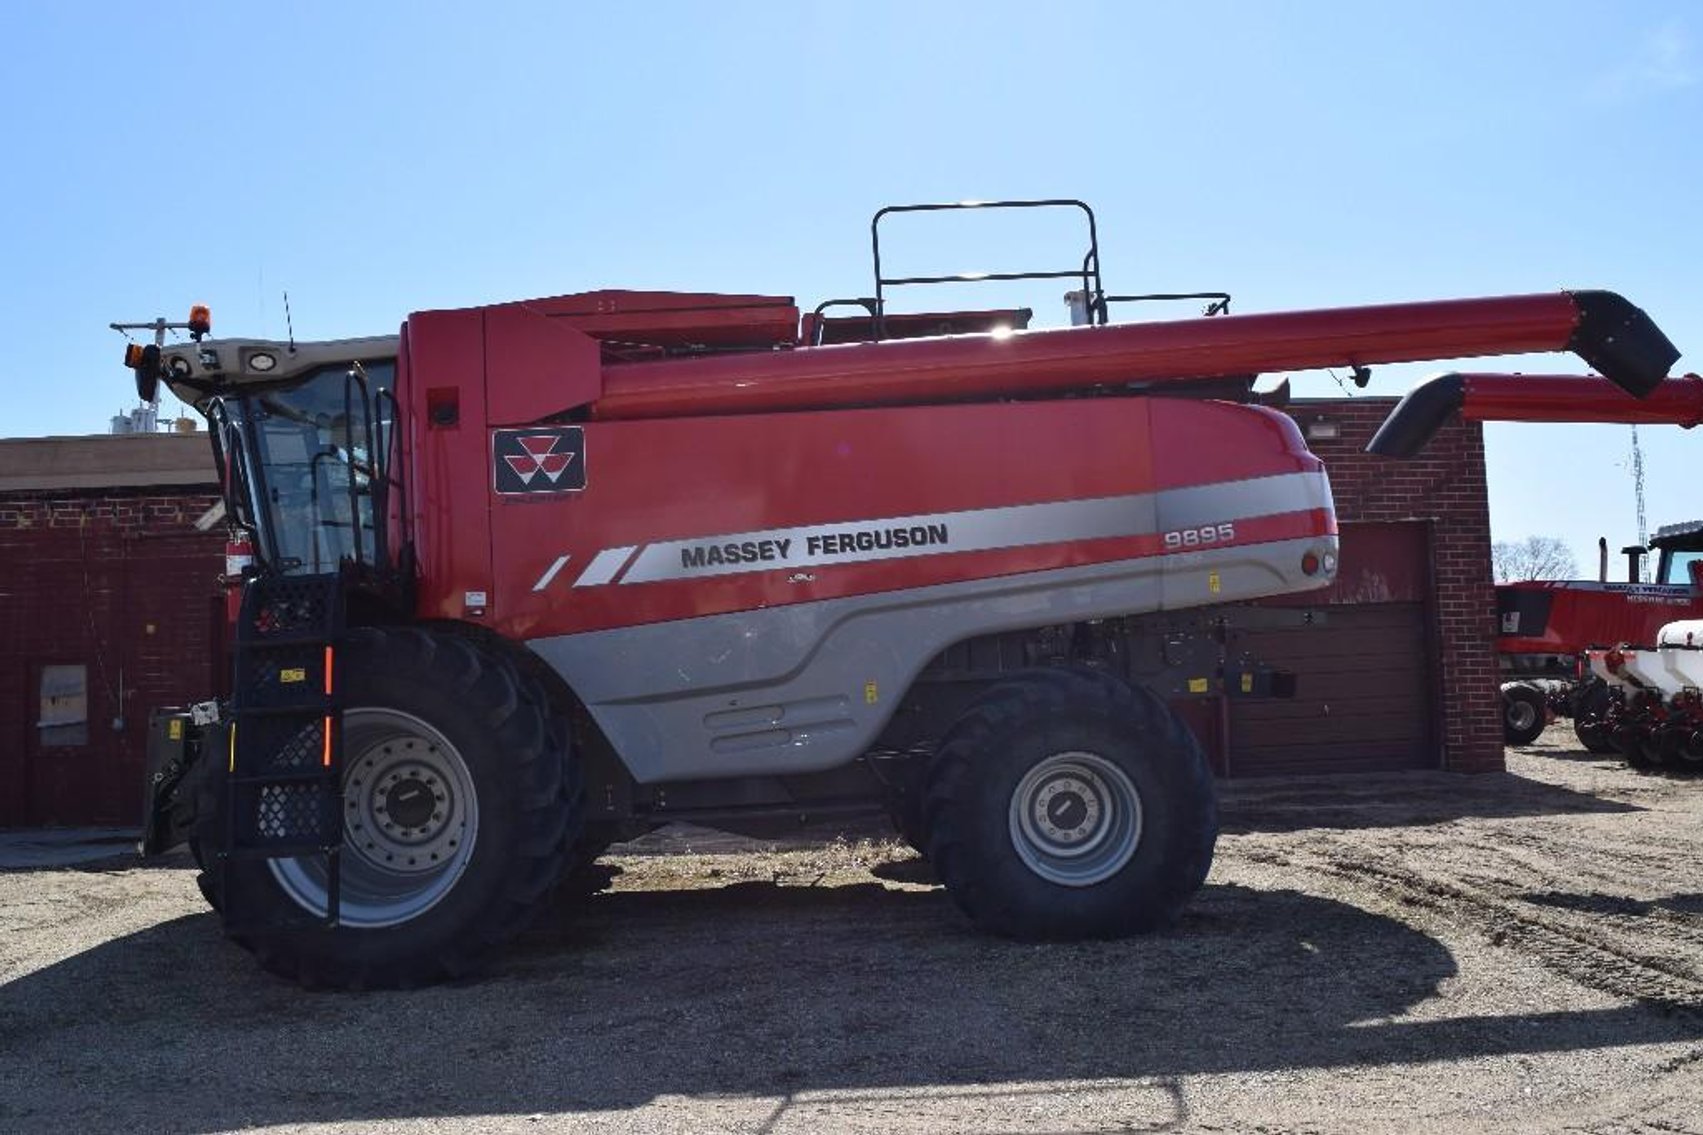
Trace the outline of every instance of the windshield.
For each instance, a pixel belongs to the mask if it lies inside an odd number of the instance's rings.
[[[1658,582],[1676,584],[1689,584],[1691,580],[1690,571],[1693,563],[1703,559],[1703,551],[1687,550],[1662,549]]]
[[[375,484],[383,485],[396,405],[389,392],[394,380],[394,360],[384,359],[327,367],[313,372],[298,385],[254,392],[224,404],[224,412],[231,420],[223,447],[235,464],[232,491],[238,519],[257,530],[257,551],[274,570],[284,573],[321,573],[334,571],[343,560],[382,562],[386,559],[382,511],[378,529],[374,524]]]

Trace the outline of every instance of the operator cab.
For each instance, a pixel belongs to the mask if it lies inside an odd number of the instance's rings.
[[[1656,579],[1657,583],[1683,586],[1692,584],[1694,571],[1703,571],[1703,567],[1693,568],[1694,564],[1703,565],[1703,520],[1662,526],[1650,541],[1651,551],[1659,551]]]
[[[241,499],[226,502],[231,515],[250,529],[261,557],[281,574],[335,572],[343,562],[387,562],[381,509],[374,483],[385,476],[384,462],[396,416],[390,392],[394,384],[395,360],[367,358],[320,366],[291,383],[213,399],[206,410],[221,468],[234,463],[233,488]]]
[[[116,330],[145,329],[155,333],[152,346],[131,345],[125,361],[136,373],[138,394],[146,401],[156,401],[160,382],[207,417],[229,523],[250,542],[261,569],[278,574],[325,574],[349,564],[395,568],[402,520],[397,476],[390,463],[394,428],[399,416],[394,392],[399,338],[392,336],[306,343],[246,339],[212,340],[210,315],[198,306],[187,323],[114,324]],[[189,331],[190,342],[166,343],[167,331]]]

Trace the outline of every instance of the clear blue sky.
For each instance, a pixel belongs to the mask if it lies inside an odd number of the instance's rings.
[[[108,320],[182,316],[192,301],[211,303],[219,333],[283,336],[280,291],[289,289],[300,338],[391,332],[410,310],[618,286],[783,293],[814,301],[868,291],[867,217],[881,203],[1046,195],[1083,196],[1099,210],[1108,285],[1118,291],[1227,288],[1242,311],[1587,287],[1617,289],[1648,309],[1687,354],[1679,367],[1703,371],[1703,8],[1695,4],[1000,4],[292,4],[4,5],[0,109],[10,158],[0,219],[0,303],[14,347],[4,382],[7,435],[96,432],[133,397]],[[1493,426],[1488,434],[1496,536],[1562,535],[1585,563],[1600,531],[1618,546],[1634,532],[1625,427]],[[1703,515],[1696,491],[1703,433],[1646,429],[1650,522]],[[905,234],[920,269],[999,268],[1050,253],[1033,230],[965,264],[966,235]],[[1380,368],[1370,393],[1399,393],[1429,368]],[[1298,377],[1300,394],[1334,393],[1329,375]],[[1034,301],[1039,323],[1062,313],[1052,289]],[[1532,359],[1526,370],[1576,369],[1572,360]]]

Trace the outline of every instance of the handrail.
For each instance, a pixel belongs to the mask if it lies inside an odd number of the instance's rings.
[[[1044,199],[928,203],[886,206],[876,212],[870,222],[875,285],[874,312],[875,340],[879,341],[885,337],[886,303],[885,288],[901,286],[1000,281],[1063,279],[1079,279],[1091,313],[1097,314],[1099,323],[1106,323],[1103,286],[1098,252],[1097,223],[1091,207],[1079,199],[1054,198]],[[1083,212],[1088,227],[1089,245],[1080,269],[1021,272],[976,272],[931,276],[883,277],[881,265],[880,223],[889,214],[980,209],[1033,209],[1037,208],[1072,208]]]
[[[367,444],[369,497],[372,497],[372,487],[376,479],[371,466],[374,460],[371,393],[363,370],[357,361],[345,375],[344,405],[345,411],[344,419],[349,460],[348,492],[351,511],[351,531],[355,563],[364,564],[364,544],[359,507],[359,497],[356,474],[357,465],[354,454],[353,433],[354,429],[353,392],[358,383],[361,394],[362,421]],[[375,530],[375,562],[382,563],[377,534]],[[373,507],[376,515],[376,498]]]
[[[1202,313],[1205,316],[1228,314],[1232,298],[1228,292],[1209,291],[1207,292],[1153,293],[1103,296],[1101,300],[1101,310],[1103,316],[1105,306],[1114,303],[1157,301],[1211,300]]]
[[[392,459],[392,449],[396,442],[401,417],[399,402],[388,388],[380,388],[374,396],[374,416],[382,418],[382,406],[387,400],[390,405],[389,427],[380,443],[380,448],[372,456],[382,474],[383,500],[376,496],[374,501],[375,527],[383,517],[384,553],[380,558],[381,567],[390,567],[388,537],[390,490],[394,487],[401,506],[398,513],[401,542],[404,548],[409,545],[409,523],[405,488],[400,477],[393,474],[396,464]]]

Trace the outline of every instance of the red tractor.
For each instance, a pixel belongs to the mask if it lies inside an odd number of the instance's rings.
[[[1673,621],[1703,617],[1703,591],[1699,591],[1691,565],[1703,563],[1703,522],[1660,527],[1647,547],[1636,545],[1623,549],[1630,559],[1627,583],[1607,582],[1605,569],[1596,581],[1526,581],[1497,586],[1498,652],[1505,680],[1502,686],[1506,743],[1521,746],[1535,740],[1551,714],[1572,717],[1579,741],[1595,753],[1618,752],[1597,726],[1608,692],[1601,681],[1583,673],[1585,650],[1620,645],[1655,646],[1660,628]],[[1658,556],[1654,583],[1640,583],[1639,560],[1650,553]]]
[[[1674,621],[1703,617],[1703,523],[1692,522],[1661,527],[1647,546],[1627,546],[1628,582],[1609,583],[1607,545],[1603,541],[1597,581],[1516,581],[1496,586],[1498,656],[1504,679],[1501,689],[1505,742],[1521,746],[1536,739],[1553,714],[1572,717],[1579,742],[1598,754],[1622,752],[1603,722],[1610,700],[1608,686],[1584,667],[1586,650],[1630,646],[1655,647],[1661,627]],[[1403,429],[1424,427],[1456,412],[1469,420],[1697,425],[1703,418],[1703,380],[1694,375],[1666,380],[1641,399],[1633,399],[1600,377],[1451,374],[1428,380],[1407,397],[1371,445],[1374,452],[1407,457],[1418,448],[1404,440]],[[1640,583],[1642,557],[1657,554],[1655,583]],[[1637,763],[1648,763],[1641,752],[1630,757]]]
[[[561,882],[612,843],[678,819],[760,834],[810,816],[886,807],[977,927],[1021,938],[1115,937],[1167,924],[1206,878],[1217,830],[1212,779],[1197,742],[1167,702],[1187,695],[1281,696],[1290,680],[1226,649],[1227,604],[1325,586],[1337,569],[1337,527],[1325,472],[1292,421],[1251,392],[1260,371],[1570,349],[1637,393],[1660,382],[1677,353],[1643,313],[1612,293],[1585,292],[1258,315],[1216,313],[1168,322],[1114,324],[1104,292],[1091,211],[1079,201],[996,203],[1080,211],[1088,245],[1064,267],[996,278],[1071,280],[1079,327],[1029,332],[1021,309],[903,315],[888,308],[892,289],[956,277],[884,277],[880,225],[895,209],[876,214],[874,294],[802,316],[789,297],[605,291],[410,315],[396,336],[304,344],[210,337],[204,311],[175,346],[164,322],[131,359],[146,399],[162,380],[207,417],[230,520],[254,553],[243,584],[228,698],[155,716],[144,851],[189,843],[229,935],[273,970],[313,985],[374,986],[427,982],[467,971],[518,930]]]

